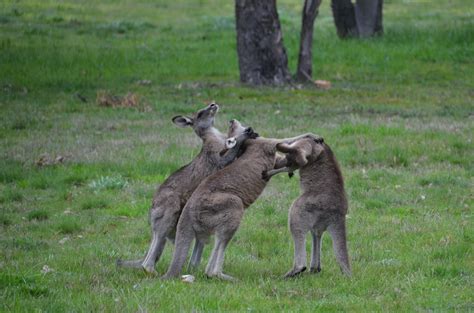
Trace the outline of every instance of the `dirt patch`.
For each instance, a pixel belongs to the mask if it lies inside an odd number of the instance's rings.
[[[107,91],[103,90],[99,90],[97,93],[96,101],[99,106],[110,107],[114,108],[119,107],[139,107],[139,98],[136,94],[128,92],[124,97],[114,95]]]
[[[108,91],[104,90],[100,90],[97,92],[96,103],[100,106],[104,107],[119,108],[135,108],[141,111],[151,111],[151,107],[143,101],[140,98],[136,93],[129,92],[124,96],[120,96],[114,95]]]
[[[59,155],[55,157],[51,156],[47,154],[41,154],[39,158],[35,163],[38,167],[48,166],[53,165],[63,164],[66,158],[63,156]]]

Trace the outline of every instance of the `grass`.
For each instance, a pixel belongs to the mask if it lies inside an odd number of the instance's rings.
[[[127,181],[125,180],[120,176],[113,177],[107,176],[102,176],[95,180],[91,181],[88,186],[95,192],[97,192],[103,189],[121,189],[127,186]]]
[[[98,209],[102,208],[106,208],[108,205],[108,203],[106,199],[98,198],[94,198],[90,199],[90,198],[85,199],[80,205],[80,208],[83,210]]]
[[[74,219],[70,218],[69,218],[59,221],[61,222],[57,225],[57,229],[59,233],[64,234],[70,234],[81,231],[81,227],[78,222]]]
[[[39,220],[37,221],[45,220],[49,218],[49,214],[48,211],[44,210],[34,210],[34,211],[29,212],[27,217],[29,221],[34,220]]]
[[[240,85],[235,45],[233,2],[211,1],[40,1],[3,1],[0,5],[0,289],[0,311],[405,311],[473,311],[473,166],[474,24],[472,18],[474,11],[469,0],[412,1],[386,0],[384,15],[385,36],[371,40],[338,40],[334,29],[328,1],[324,1],[315,27],[314,78],[330,80],[334,87],[326,92],[312,87],[253,88]],[[349,245],[354,274],[351,280],[341,276],[334,259],[329,237],[323,237],[323,273],[286,281],[280,278],[292,263],[292,242],[287,226],[287,210],[300,191],[296,179],[288,180],[284,175],[273,178],[265,192],[247,212],[226,256],[225,270],[240,280],[234,284],[205,279],[202,264],[193,285],[147,277],[141,271],[117,270],[114,260],[142,256],[149,242],[148,210],[156,186],[199,152],[199,141],[190,130],[177,129],[171,122],[173,115],[190,113],[212,99],[223,105],[216,126],[225,131],[227,119],[238,118],[265,136],[284,137],[309,131],[323,135],[334,151],[342,167],[350,204],[348,221]],[[298,50],[301,1],[277,1],[291,70],[295,70]],[[119,95],[135,92],[146,109],[98,107],[94,102],[98,92],[104,90]],[[169,245],[156,269],[164,274],[173,251]],[[38,166],[37,161],[45,155],[53,160],[62,155],[64,162]],[[206,263],[210,251],[208,247],[203,258]],[[151,84],[137,83],[149,79]]]

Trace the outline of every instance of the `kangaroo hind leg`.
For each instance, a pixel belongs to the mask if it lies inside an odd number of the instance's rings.
[[[333,223],[328,226],[328,231],[332,239],[333,243],[333,247],[337,262],[338,262],[342,272],[347,276],[351,276],[351,267],[350,267],[348,251],[347,250],[346,237],[345,216],[342,216]]]
[[[205,243],[196,238],[194,247],[190,261],[188,267],[188,271],[191,271],[195,269],[200,265],[201,261],[202,254],[205,244]]]
[[[316,230],[312,230],[311,232],[312,236],[312,251],[310,267],[310,272],[315,273],[317,273],[321,271],[321,256],[322,238],[322,234],[324,233]]]
[[[191,244],[195,236],[194,230],[192,229],[191,222],[189,215],[184,212],[181,216],[178,224],[175,242],[175,247],[172,260],[167,272],[162,278],[164,279],[168,279],[176,277],[180,274],[183,267],[186,261]]]
[[[216,216],[214,216],[215,222],[220,221],[214,225],[218,225],[215,232],[215,245],[208,265],[206,269],[206,275],[209,277],[216,277],[225,280],[234,280],[234,278],[228,275],[223,273],[223,266],[226,247],[234,235],[238,228],[244,212],[244,208],[241,200],[237,197],[226,197],[226,201],[219,203],[224,209]]]
[[[152,240],[146,255],[143,259],[133,260],[118,260],[116,265],[120,267],[137,268],[141,268],[146,272],[150,274],[157,274],[155,268],[155,264],[160,257],[164,249],[166,243],[166,239],[164,235],[154,229],[153,228],[152,235]]]
[[[151,274],[157,274],[155,267],[156,262],[160,258],[166,244],[166,237],[163,235],[161,235],[157,232],[153,231],[153,235],[151,244],[147,253],[141,265],[144,271]]]
[[[290,230],[294,243],[294,260],[292,269],[285,274],[284,277],[288,278],[296,276],[300,274],[306,270],[306,249],[305,245],[307,232],[310,230],[310,223],[311,219],[307,212],[304,208],[304,206],[300,204],[299,200],[296,200],[292,206],[289,213],[289,226]]]
[[[206,275],[209,277],[214,277],[219,278],[225,280],[236,280],[231,276],[223,273],[223,266],[224,260],[225,250],[232,236],[215,236],[215,245],[210,259],[208,265],[206,269]]]

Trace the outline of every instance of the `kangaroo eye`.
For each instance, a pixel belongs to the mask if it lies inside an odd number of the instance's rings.
[[[197,118],[201,118],[203,114],[202,110],[201,112],[198,113]]]

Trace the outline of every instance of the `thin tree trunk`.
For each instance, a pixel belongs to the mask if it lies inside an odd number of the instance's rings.
[[[350,0],[332,0],[331,4],[334,20],[336,27],[339,38],[355,37],[359,36],[358,35],[357,22],[356,22],[354,10],[354,6]]]
[[[319,7],[321,3],[321,0],[305,0],[302,15],[302,25],[300,41],[300,46],[296,79],[299,81],[306,81],[312,77],[312,48],[313,36],[314,22],[319,12]]]
[[[288,82],[291,78],[288,68],[288,62],[285,48],[283,44],[283,39],[278,14],[276,7],[276,0],[236,0],[236,20],[237,42],[237,50],[239,62],[240,78],[241,82],[254,85],[269,84],[282,84]]]

